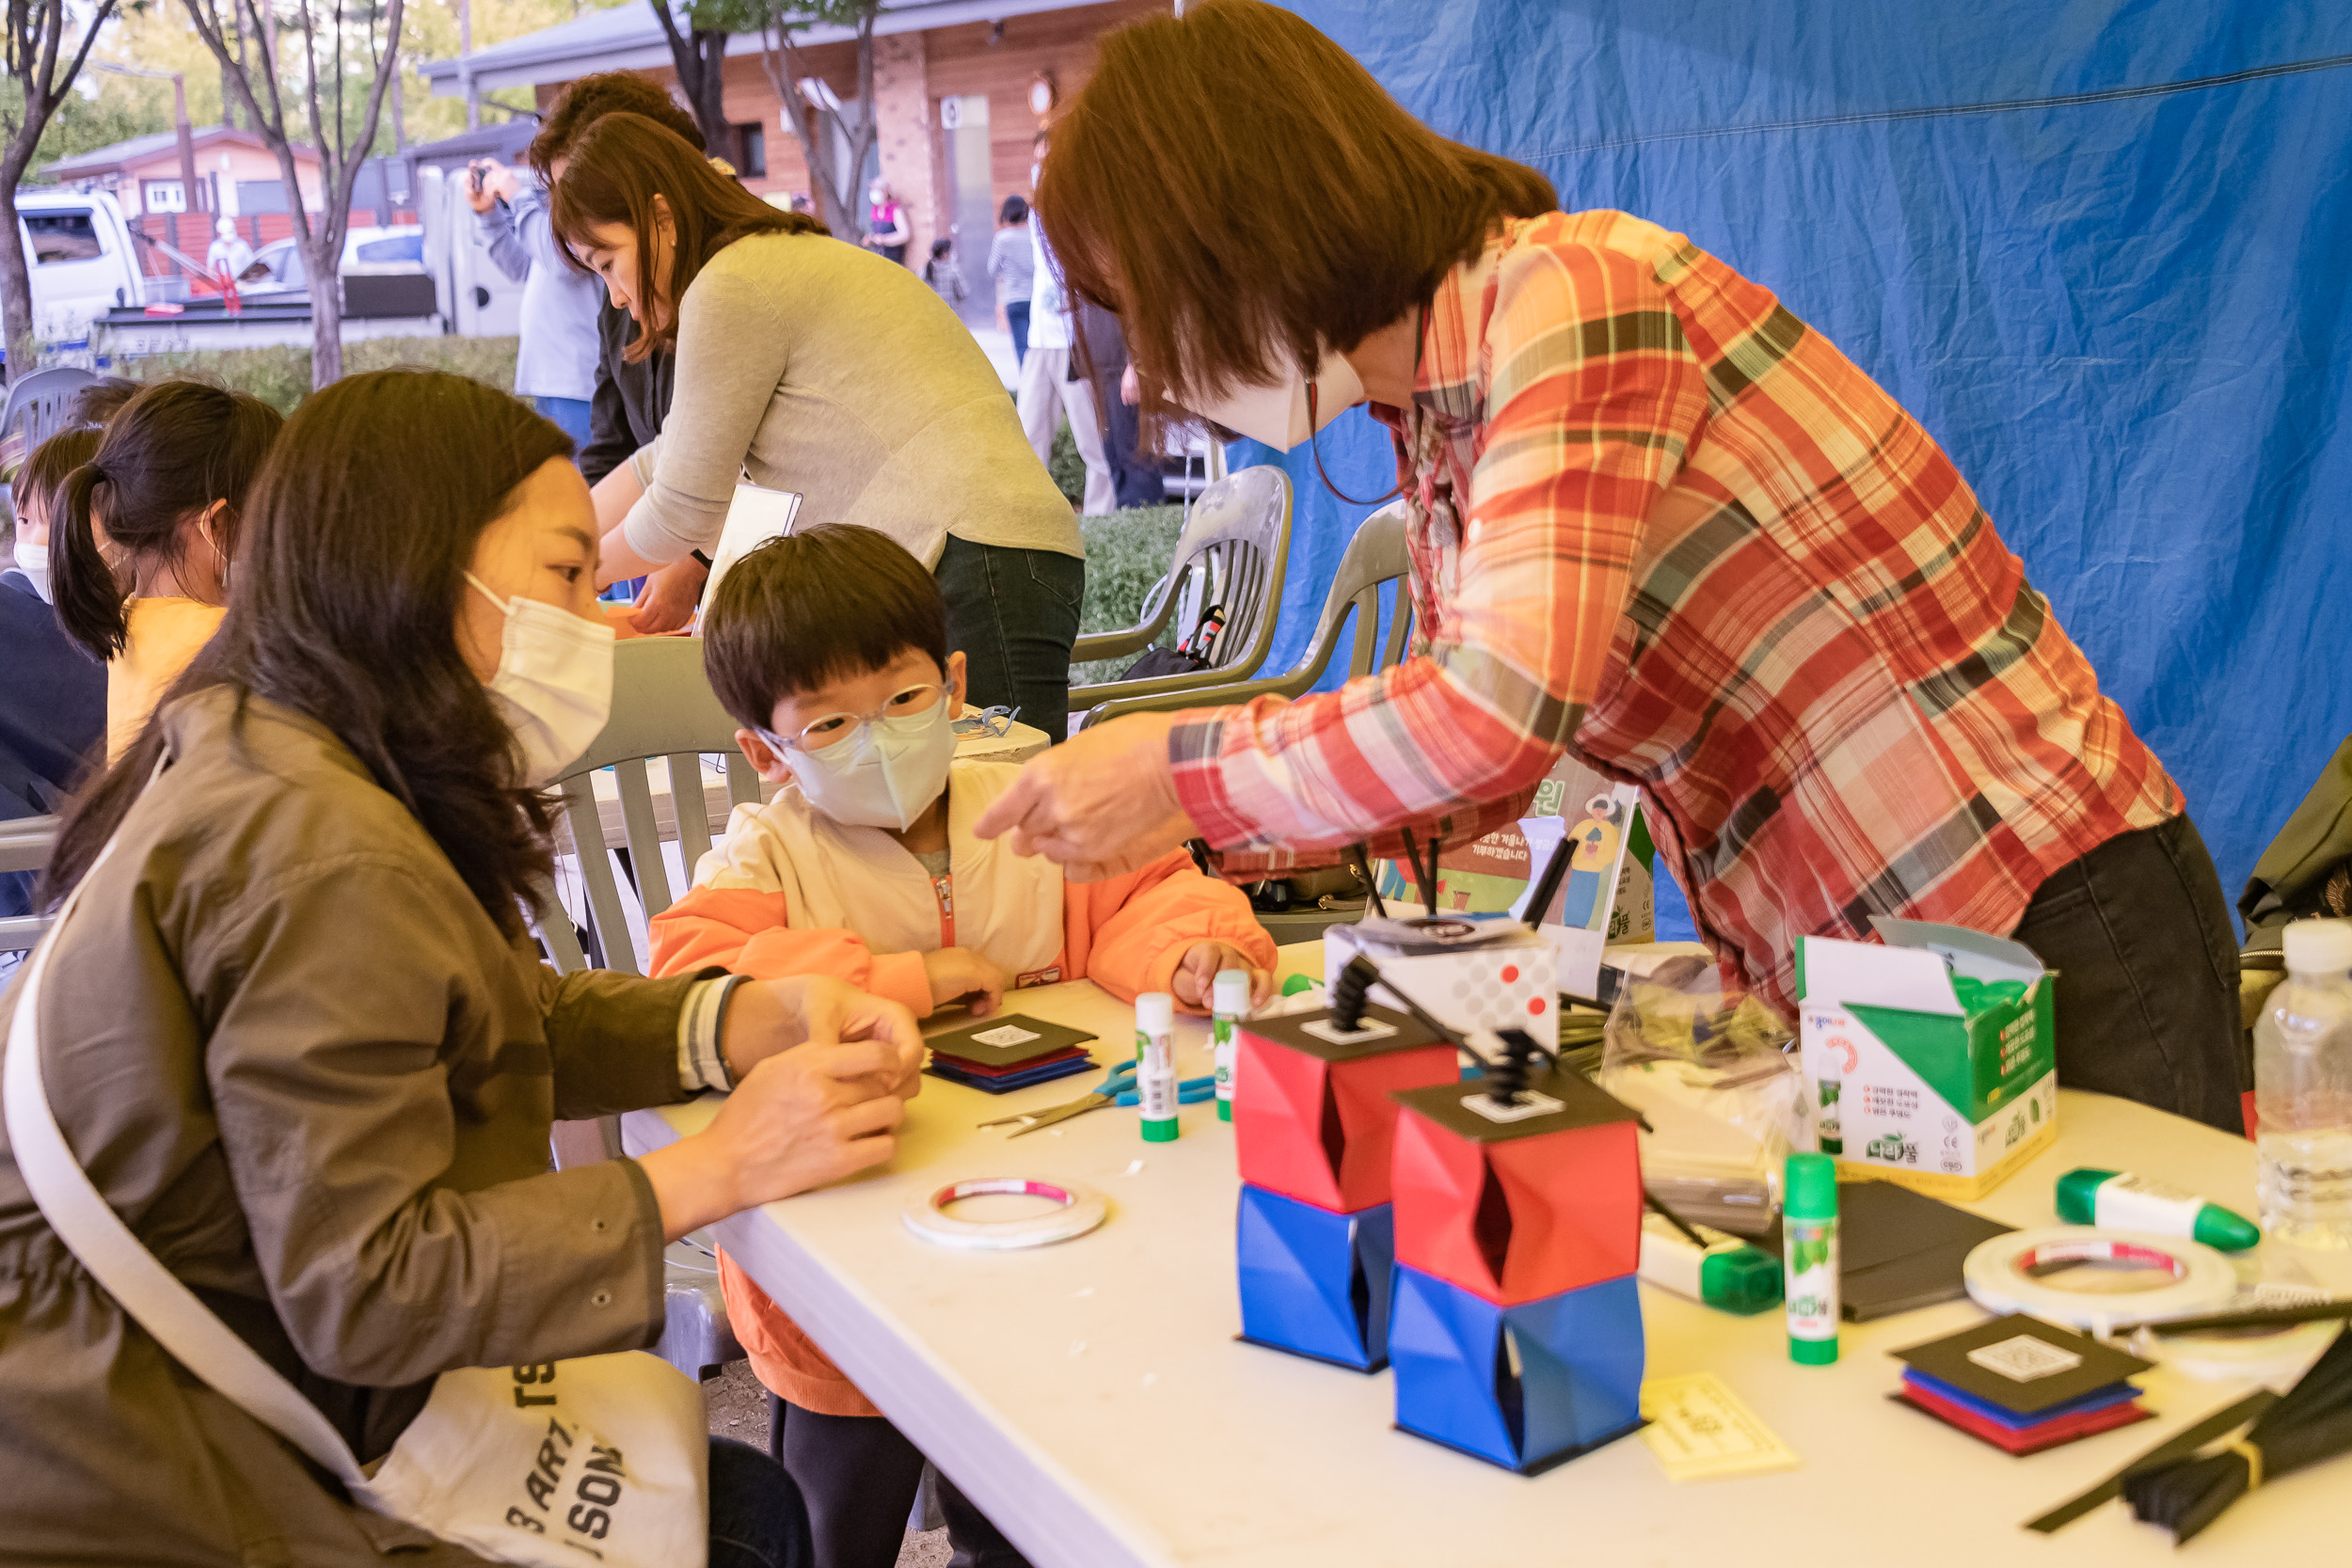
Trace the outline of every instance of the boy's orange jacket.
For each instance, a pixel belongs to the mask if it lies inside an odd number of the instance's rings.
[[[1089,978],[1124,1001],[1142,991],[1168,990],[1182,955],[1200,941],[1224,941],[1270,970],[1276,950],[1240,890],[1201,875],[1184,852],[1176,850],[1135,873],[1093,884],[1068,883],[1050,862],[1014,855],[1004,842],[975,839],[969,826],[1018,774],[1016,764],[958,761],[951,766],[948,796],[950,876],[944,889],[886,832],[838,824],[812,810],[791,785],[763,807],[737,807],[724,844],[702,859],[691,891],[649,924],[653,974],[658,976],[714,964],[762,979],[814,974],[836,976],[928,1016],[933,1009],[922,955],[949,945],[969,948],[1001,967],[1012,986]],[[723,1251],[719,1268],[731,1324],[764,1385],[795,1405],[834,1417],[881,1414]]]

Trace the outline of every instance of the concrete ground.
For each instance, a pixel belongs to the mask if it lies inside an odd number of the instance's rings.
[[[758,1384],[747,1362],[730,1363],[720,1375],[703,1384],[711,1435],[734,1438],[765,1451],[770,1437],[766,1390]],[[908,1532],[896,1568],[946,1568],[951,1555],[945,1529],[923,1532]]]

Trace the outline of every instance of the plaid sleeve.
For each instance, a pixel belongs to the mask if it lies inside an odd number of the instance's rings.
[[[1413,554],[1437,610],[1429,652],[1335,692],[1184,716],[1169,743],[1179,798],[1210,846],[1221,849],[1309,849],[1348,844],[1406,824],[1452,815],[1457,831],[1489,815],[1477,807],[1531,789],[1551,765],[1605,676],[1644,518],[1676,473],[1707,412],[1703,374],[1652,267],[1629,256],[1565,239],[1508,248],[1492,264],[1459,267],[1440,291],[1424,335],[1421,402],[1481,412],[1461,539]]]

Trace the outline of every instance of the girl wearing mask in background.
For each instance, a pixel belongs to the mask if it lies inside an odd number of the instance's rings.
[[[76,641],[107,665],[106,732],[109,762],[135,739],[160,693],[210,639],[224,613],[244,499],[284,420],[277,411],[252,396],[188,381],[166,381],[147,388],[127,402],[110,423],[94,457],[68,477],[53,532],[50,562],[57,618]]]

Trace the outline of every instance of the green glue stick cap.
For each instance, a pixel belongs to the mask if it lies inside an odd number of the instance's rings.
[[[1816,1153],[1792,1153],[1788,1157],[1785,1175],[1784,1214],[1790,1218],[1816,1220],[1835,1218],[1838,1212],[1836,1163],[1831,1156]]]
[[[2100,1212],[2100,1190],[2125,1174],[2110,1169],[2084,1166],[2060,1175],[2055,1187],[2055,1209],[2063,1223],[2085,1226],[2105,1223],[2125,1228],[2185,1235],[2201,1243],[2226,1252],[2244,1251],[2261,1241],[2260,1227],[2242,1214],[2164,1184],[2132,1178],[2122,1210],[2115,1209],[2116,1198],[2110,1197],[2110,1212],[2103,1221]]]

